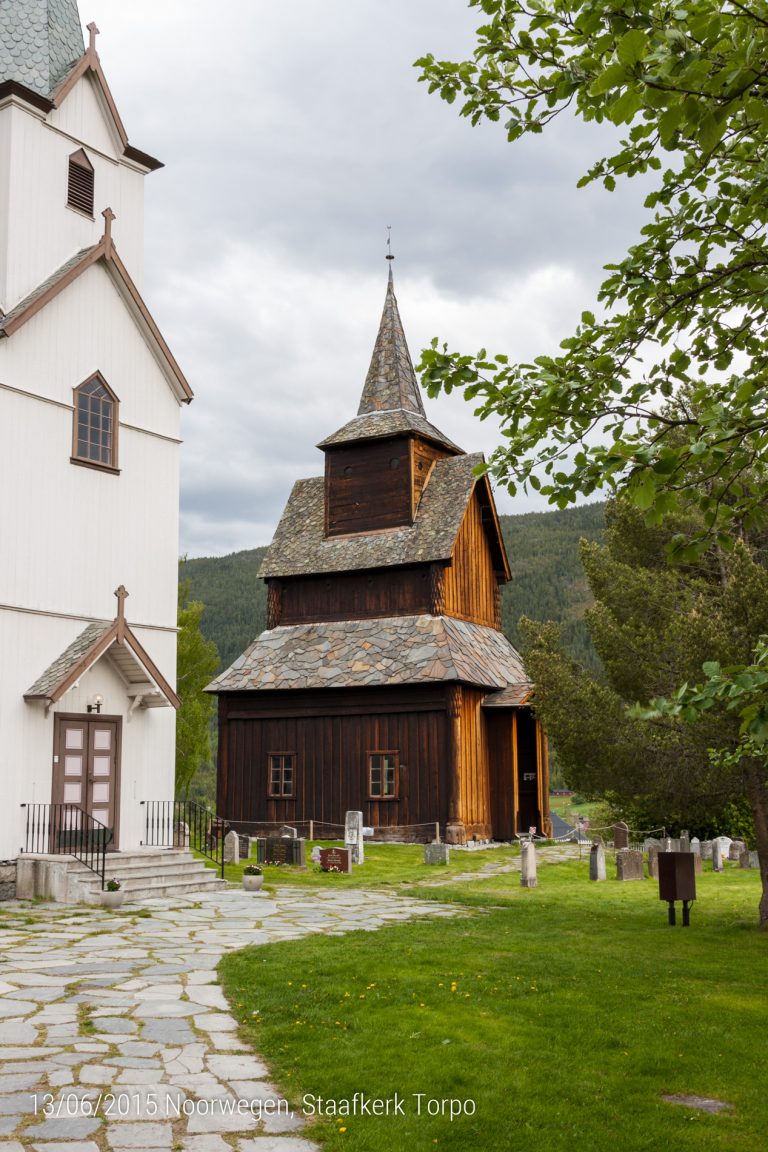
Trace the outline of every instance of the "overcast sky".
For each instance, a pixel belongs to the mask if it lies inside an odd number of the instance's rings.
[[[80,0],[80,18],[98,22],[100,57],[132,144],[162,159],[167,167],[147,178],[145,298],[197,395],[183,415],[181,554],[220,555],[269,542],[294,479],[322,474],[322,455],[314,445],[355,415],[377,330],[386,286],[386,229],[391,223],[396,292],[414,363],[434,335],[469,353],[483,346],[523,359],[554,349],[593,301],[603,264],[621,255],[637,231],[641,190],[575,190],[576,180],[605,146],[599,131],[563,121],[539,137],[509,146],[500,125],[472,126],[419,82],[412,62],[428,50],[445,59],[470,56],[479,15],[462,0],[223,0]],[[425,402],[430,420],[467,451],[492,451],[498,436],[458,395]],[[502,513],[542,508],[542,500],[496,494]]]

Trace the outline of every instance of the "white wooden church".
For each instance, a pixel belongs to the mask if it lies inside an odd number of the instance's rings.
[[[161,164],[129,143],[99,60],[93,23],[85,45],[76,0],[2,0],[0,7],[0,607],[0,860],[13,860],[23,851],[31,804],[74,804],[111,830],[113,849],[139,847],[143,834],[143,801],[174,798],[175,690],[180,412],[193,393],[142,298],[144,179]]]

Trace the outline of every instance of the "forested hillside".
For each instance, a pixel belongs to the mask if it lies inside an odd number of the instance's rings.
[[[583,623],[583,612],[591,600],[579,559],[578,544],[580,538],[599,539],[604,524],[604,507],[601,503],[568,510],[500,517],[513,579],[503,590],[502,605],[503,626],[512,643],[519,644],[517,625],[520,616],[562,622],[569,651],[578,659],[594,668],[596,659]],[[205,604],[201,625],[204,635],[217,644],[223,667],[228,667],[266,626],[266,586],[256,577],[266,549],[261,547],[220,557],[191,559],[180,563],[180,579],[190,581],[192,598]]]

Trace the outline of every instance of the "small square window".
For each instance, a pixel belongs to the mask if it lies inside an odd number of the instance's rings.
[[[394,751],[368,753],[369,799],[390,800],[397,799],[399,783],[399,753]]]
[[[268,755],[268,794],[270,798],[293,798],[295,794],[295,767],[296,753],[273,753]]]

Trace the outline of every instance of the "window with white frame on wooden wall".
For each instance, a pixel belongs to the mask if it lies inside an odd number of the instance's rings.
[[[273,753],[268,755],[268,795],[272,798],[292,798],[295,794],[295,767],[296,753]]]
[[[396,799],[398,794],[399,753],[395,751],[387,751],[385,752],[372,752],[368,754],[369,799]]]

